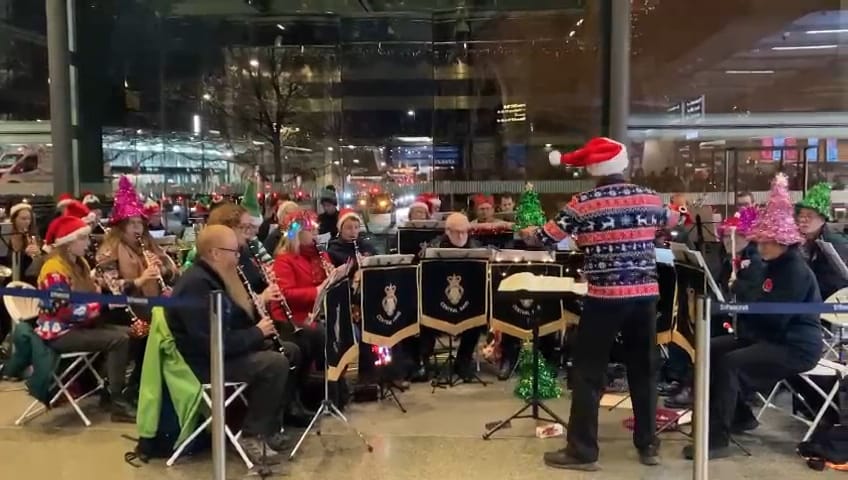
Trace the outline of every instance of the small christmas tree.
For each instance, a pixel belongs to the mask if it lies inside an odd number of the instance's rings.
[[[541,205],[538,194],[534,189],[532,183],[526,183],[524,192],[521,196],[516,209],[515,222],[515,227],[517,231],[531,226],[540,226],[545,224],[547,219]]]
[[[532,343],[526,342],[520,353],[518,363],[519,380],[514,391],[515,395],[526,400],[532,398],[533,388],[533,358]],[[562,388],[558,381],[556,371],[548,365],[542,356],[538,354],[538,394],[540,399],[548,399],[559,398],[562,394]]]

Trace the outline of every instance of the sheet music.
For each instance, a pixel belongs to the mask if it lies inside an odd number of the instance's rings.
[[[655,248],[656,256],[656,262],[665,264],[674,265],[674,255],[671,249]]]
[[[817,245],[827,258],[829,262],[835,266],[842,276],[843,279],[848,279],[848,267],[830,242],[826,242],[822,240],[816,240]]]
[[[318,292],[312,313],[312,321],[316,321],[319,317],[328,289],[340,281],[346,279],[348,276],[349,271],[352,264],[348,263],[337,267],[333,270],[328,278],[324,283],[322,288]]]
[[[702,269],[710,289],[717,300],[723,303],[726,301],[722,291],[718,286],[706,265],[705,260],[700,251],[688,250],[686,253],[687,259],[687,263],[695,265]]]

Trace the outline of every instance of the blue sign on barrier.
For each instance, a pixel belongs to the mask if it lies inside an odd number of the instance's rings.
[[[135,297],[123,295],[107,295],[91,293],[72,292],[57,290],[44,290],[13,288],[0,288],[0,296],[12,296],[45,300],[62,300],[74,303],[94,303],[110,305],[143,305],[153,307],[197,307],[205,305],[209,300],[205,298],[169,297]]]
[[[764,302],[760,303],[747,303],[743,304],[723,303],[713,303],[713,313],[766,315],[769,314],[823,314],[827,313],[836,314],[848,314],[848,304],[832,303],[789,303]]]

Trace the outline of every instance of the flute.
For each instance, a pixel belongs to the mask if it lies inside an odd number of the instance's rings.
[[[237,272],[249,295],[260,318],[270,318],[266,308],[262,300],[254,291],[241,265],[236,266]],[[280,353],[286,354],[285,349],[278,335],[275,332],[271,337],[275,349]]]

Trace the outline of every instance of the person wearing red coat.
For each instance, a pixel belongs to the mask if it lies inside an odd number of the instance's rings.
[[[325,253],[319,251],[315,242],[317,220],[313,212],[305,211],[298,211],[287,216],[281,223],[281,230],[284,236],[276,253],[273,265],[276,280],[291,313],[291,319],[279,302],[271,302],[272,316],[277,322],[281,338],[296,343],[301,350],[307,366],[314,364],[320,370],[324,365],[324,332],[319,323],[309,320],[319,291],[328,277],[324,265],[331,265]],[[300,370],[308,377],[310,368],[305,368]],[[294,329],[289,322],[294,323]]]

